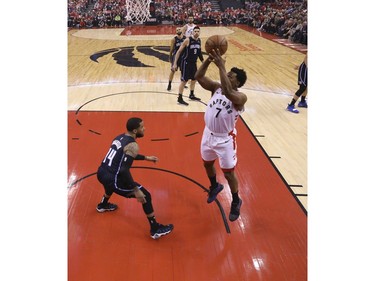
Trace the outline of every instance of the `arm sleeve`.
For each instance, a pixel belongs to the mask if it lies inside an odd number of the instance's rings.
[[[140,154],[139,154],[133,159],[138,160],[145,160],[145,156]]]

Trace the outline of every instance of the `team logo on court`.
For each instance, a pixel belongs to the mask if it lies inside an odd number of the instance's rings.
[[[156,66],[146,64],[139,60],[144,56],[153,57],[163,61],[169,63],[169,52],[170,46],[130,46],[128,47],[123,47],[104,50],[91,55],[90,58],[93,61],[99,63],[98,59],[107,55],[111,54],[116,63],[126,67],[154,67]],[[134,56],[137,54],[137,57]]]

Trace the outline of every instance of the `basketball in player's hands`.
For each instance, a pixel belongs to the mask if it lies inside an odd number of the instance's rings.
[[[219,49],[221,55],[225,54],[228,48],[228,42],[224,36],[222,35],[211,35],[207,40],[205,44],[205,50],[208,54],[210,53],[212,49]]]

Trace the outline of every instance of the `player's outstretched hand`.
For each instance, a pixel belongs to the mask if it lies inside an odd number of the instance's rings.
[[[145,160],[154,162],[155,163],[160,160],[157,158],[159,157],[153,156],[147,156],[146,155]]]

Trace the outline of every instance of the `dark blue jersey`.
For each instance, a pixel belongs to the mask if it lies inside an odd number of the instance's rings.
[[[194,37],[189,37],[189,43],[187,47],[186,45],[185,51],[183,56],[183,60],[187,62],[197,63],[196,62],[198,57],[202,57],[201,50],[201,42],[200,38],[194,39]]]
[[[177,37],[179,36],[175,36],[175,39],[174,48],[172,52],[172,67],[177,52],[179,48],[182,44],[186,38],[184,35],[181,39]],[[180,67],[181,62],[184,52],[184,50],[181,55],[180,55],[177,63],[177,67]]]
[[[175,36],[174,40],[175,38],[174,48],[172,53],[173,57],[177,52],[179,48],[183,42],[186,38],[184,35],[181,39],[177,36]]]
[[[108,172],[115,175],[118,175],[121,171],[123,167],[125,158],[124,149],[125,146],[132,142],[135,142],[135,139],[128,135],[122,134],[118,136],[113,140],[110,148],[102,162],[100,167],[103,168]]]

